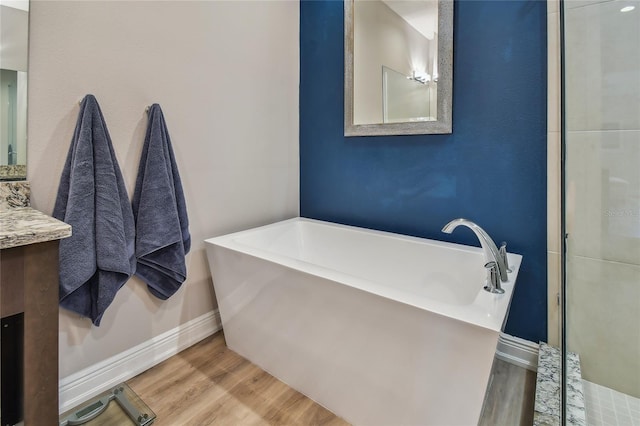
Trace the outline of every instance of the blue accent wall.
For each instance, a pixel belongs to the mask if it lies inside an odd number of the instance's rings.
[[[439,231],[451,219],[465,217],[478,223],[498,242],[506,240],[510,251],[524,256],[505,332],[532,341],[547,340],[546,194],[546,1],[456,1],[454,11],[453,133],[448,135],[373,137],[344,137],[343,75],[344,61],[343,36],[343,5],[342,1],[300,1],[300,216],[405,234],[480,246],[472,231],[460,227],[450,236]]]

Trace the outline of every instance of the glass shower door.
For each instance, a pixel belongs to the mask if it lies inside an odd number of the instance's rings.
[[[588,425],[640,425],[640,0],[612,1],[564,1],[564,118],[563,123],[564,169],[564,223],[566,234],[565,273],[565,315],[564,319],[565,355],[577,354],[580,362]]]

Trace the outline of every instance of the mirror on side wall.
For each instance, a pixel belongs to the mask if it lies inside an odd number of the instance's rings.
[[[0,180],[21,180],[26,178],[27,130],[27,84],[29,1],[24,0],[0,0],[0,170]]]
[[[452,132],[452,74],[453,52],[453,0],[344,0],[345,22],[345,136],[401,135],[418,134],[444,134]]]

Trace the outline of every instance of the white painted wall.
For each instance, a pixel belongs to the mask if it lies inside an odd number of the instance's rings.
[[[156,101],[163,107],[185,189],[193,246],[187,258],[188,279],[179,291],[166,302],[153,298],[139,279],[129,280],[106,312],[99,329],[77,315],[60,310],[60,378],[64,377],[128,349],[214,309],[216,304],[203,245],[204,238],[299,215],[298,101],[299,65],[299,5],[297,1],[116,2],[100,1],[35,1],[31,3],[28,176],[31,182],[33,207],[51,213],[61,172],[78,114],[78,102],[87,92],[95,95],[100,102],[131,197],[146,127],[145,107]]]

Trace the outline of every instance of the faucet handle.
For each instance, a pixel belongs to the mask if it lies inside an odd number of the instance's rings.
[[[512,273],[513,271],[509,266],[506,248],[507,247],[507,243],[503,241],[500,246],[499,253],[501,257],[507,273]]]
[[[498,294],[503,294],[505,290],[501,288],[501,282],[500,275],[498,269],[498,264],[494,261],[489,261],[484,266],[487,271],[487,280],[484,289],[485,290],[491,293]]]

